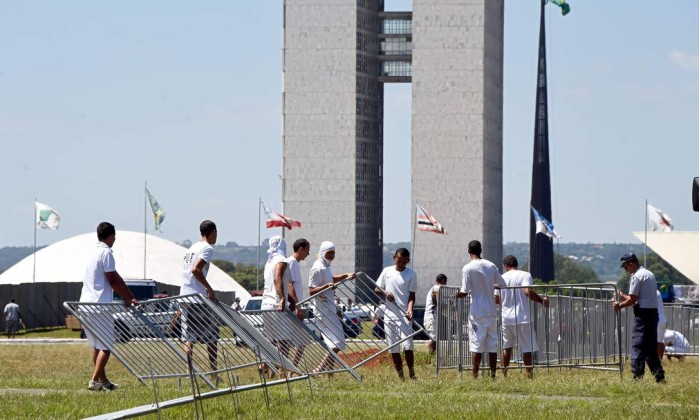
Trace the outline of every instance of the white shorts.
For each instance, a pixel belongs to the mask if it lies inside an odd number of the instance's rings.
[[[392,319],[388,317],[384,317],[384,327],[386,336],[389,346],[389,353],[398,353],[408,351],[412,351],[414,347],[413,339],[408,337],[413,334],[411,323],[403,319]],[[394,345],[402,340],[406,340],[397,345],[396,346]]]
[[[497,325],[496,318],[478,318],[476,319],[469,317],[469,350],[474,353],[497,353]]]
[[[111,312],[90,312],[88,316],[97,330],[95,335],[89,330],[85,328],[85,333],[90,347],[99,350],[110,350],[114,347],[115,341],[115,331],[114,319]]]
[[[517,345],[523,353],[528,353],[535,352],[539,350],[536,340],[536,336],[530,323],[524,323],[526,324],[510,325],[502,325],[503,337],[503,343],[502,347],[505,349],[512,348]]]
[[[657,333],[657,343],[664,343],[664,338],[667,327],[667,321],[660,321],[658,322]]]
[[[423,320],[423,326],[426,332],[432,341],[436,341],[435,330],[435,322],[434,318],[428,318]]]

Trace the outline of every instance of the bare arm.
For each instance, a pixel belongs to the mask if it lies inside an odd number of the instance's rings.
[[[623,308],[635,305],[636,304],[638,300],[638,296],[634,295],[628,295],[621,293],[621,296],[623,300],[620,302],[613,302],[613,310],[618,311]]]
[[[106,272],[105,275],[106,278],[111,287],[123,298],[125,306],[137,305],[138,303],[131,291],[129,290],[121,276],[115,271],[110,272]]]
[[[192,268],[191,272],[194,276],[206,289],[208,298],[215,301],[216,299],[213,289],[207,281],[203,273],[203,269],[207,263],[204,259],[199,258],[196,263]]]
[[[275,265],[274,274],[274,286],[277,296],[279,296],[279,305],[278,310],[283,311],[285,306],[286,300],[286,294],[283,288],[283,275],[288,263],[280,262]]]
[[[541,304],[548,308],[549,305],[549,301],[548,297],[544,296],[543,298],[532,288],[524,288],[524,292],[527,297],[531,300]]]
[[[410,292],[409,295],[407,308],[406,315],[407,319],[411,320],[413,317],[413,311],[415,300],[415,292]]]

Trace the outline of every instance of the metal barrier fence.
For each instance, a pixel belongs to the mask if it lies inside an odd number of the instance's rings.
[[[576,285],[539,285],[533,286],[540,295],[549,297],[548,308],[529,300],[516,303],[528,306],[531,316],[532,338],[539,350],[533,354],[534,366],[604,369],[622,372],[623,368],[622,338],[629,338],[631,329],[622,320],[622,314],[613,312],[611,301],[617,288],[607,284],[580,284]],[[436,370],[454,368],[461,370],[471,366],[471,354],[469,348],[469,297],[461,299],[456,297],[459,287],[442,286],[437,300],[436,327]],[[502,318],[499,310],[497,326],[499,334],[498,355],[502,350]],[[525,367],[521,360],[514,359],[510,369]],[[504,289],[522,289],[522,287],[509,287]]]
[[[664,311],[667,321],[667,329],[674,330],[682,334],[688,342],[689,346],[685,347],[674,343],[672,347],[666,350],[666,354],[681,356],[695,356],[699,355],[699,306],[679,304],[664,304]]]
[[[331,289],[302,300],[299,304],[309,316],[307,325],[317,337],[321,337],[329,348],[336,347],[340,357],[350,368],[354,369],[378,357],[389,350],[390,345],[386,334],[397,336],[393,345],[398,346],[424,331],[423,327],[413,320],[407,320],[405,312],[392,302],[384,302],[384,296],[375,293],[377,286],[375,281],[363,272],[357,272],[355,279],[346,279],[339,282]],[[385,309],[381,309],[389,322],[372,330],[378,309],[371,309],[366,304],[364,309],[353,308],[350,304],[346,311],[341,310],[344,302],[358,302],[379,304],[383,302]]]

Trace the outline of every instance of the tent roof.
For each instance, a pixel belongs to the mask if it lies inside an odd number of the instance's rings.
[[[647,232],[647,246],[655,252],[661,257],[695,284],[699,284],[699,265],[696,261],[696,257],[699,253],[699,232],[686,232],[675,231],[671,232]],[[644,243],[646,232],[633,232],[634,236]]]
[[[117,272],[125,279],[151,279],[161,283],[176,286],[181,286],[182,261],[186,248],[172,242],[153,235],[146,235],[145,245],[147,253],[145,277],[144,273],[144,233],[118,230],[113,248]],[[90,233],[72,237],[55,243],[36,252],[36,283],[82,282],[87,257],[97,242],[96,233]],[[216,291],[233,292],[245,302],[251,295],[231,277],[212,263],[208,273],[207,280]],[[31,283],[33,279],[34,253],[0,274],[0,284],[12,284]]]

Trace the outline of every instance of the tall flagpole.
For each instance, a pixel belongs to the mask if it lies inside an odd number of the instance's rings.
[[[147,180],[144,183],[144,258],[143,275],[143,279],[146,280],[146,273],[147,239]]]
[[[262,207],[261,197],[259,197],[258,206],[258,244],[257,255],[256,278],[256,290],[259,290],[259,276],[260,258],[261,236],[261,205]]]
[[[646,266],[647,248],[647,242],[648,222],[648,201],[646,197],[645,204],[645,218],[644,223],[645,227],[644,252],[644,267]]]
[[[33,221],[34,227],[33,254],[33,283],[35,283],[36,265],[36,248],[37,226],[37,209],[36,202],[37,204],[37,200],[35,197],[34,214],[34,219]]]

